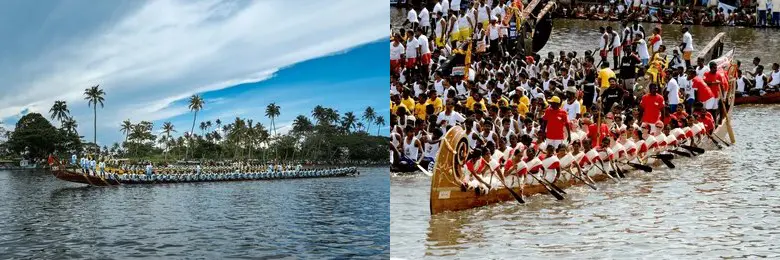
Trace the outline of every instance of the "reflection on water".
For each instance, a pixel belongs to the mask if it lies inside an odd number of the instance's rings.
[[[780,191],[778,187],[780,167],[773,152],[780,149],[779,138],[780,106],[739,106],[733,117],[737,144],[722,150],[709,151],[693,159],[675,159],[676,169],[657,169],[650,173],[634,173],[618,184],[607,182],[597,183],[598,192],[582,186],[567,190],[567,199],[559,202],[548,195],[536,195],[527,199],[526,206],[513,201],[459,212],[450,212],[430,216],[428,202],[430,179],[423,177],[400,177],[391,179],[391,256],[405,259],[430,258],[526,258],[530,256],[543,259],[576,257],[589,259],[658,257],[675,259],[737,257],[780,257],[780,245],[775,241],[780,235]]]
[[[93,259],[147,257],[171,259],[192,258],[209,259],[275,257],[358,258],[373,257],[386,258],[389,253],[389,196],[387,168],[362,169],[358,177],[245,182],[190,183],[112,187],[91,187],[59,181],[46,172],[0,171],[0,259],[17,258],[43,259],[64,258],[88,258]]]

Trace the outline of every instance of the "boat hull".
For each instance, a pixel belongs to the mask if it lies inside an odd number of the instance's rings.
[[[772,92],[774,93],[769,93],[762,96],[748,96],[736,97],[734,103],[735,105],[754,104],[776,104],[780,103],[780,92]]]
[[[84,174],[81,170],[75,169],[66,169],[60,166],[54,166],[51,173],[57,178],[66,181],[85,184],[93,186],[113,186],[125,184],[155,184],[189,182],[203,182],[236,181],[271,180],[282,179],[318,178],[335,177],[341,177],[359,175],[357,169],[353,167],[332,170],[326,173],[324,172],[315,173],[312,171],[261,173],[242,173],[220,174],[202,174],[150,175],[152,176],[133,174],[124,175],[108,174],[105,176],[97,176]]]

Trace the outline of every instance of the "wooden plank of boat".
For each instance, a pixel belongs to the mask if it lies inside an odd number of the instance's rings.
[[[514,199],[511,194],[505,187],[500,187],[485,194],[479,194],[473,191],[462,191],[460,185],[460,168],[464,163],[469,151],[465,132],[461,127],[457,126],[451,129],[444,135],[442,147],[437,155],[436,164],[431,182],[430,199],[430,211],[432,215],[448,211],[459,211],[488,205]],[[513,191],[528,196],[548,192],[540,183],[527,182],[523,187],[513,187]],[[730,129],[726,119],[714,130],[712,135],[722,140],[727,140]],[[582,185],[583,183],[573,178],[562,177],[555,183],[558,187],[565,188],[577,185]],[[591,168],[586,174],[591,177],[594,181],[599,182],[607,180],[608,176],[597,169]],[[697,143],[698,147],[713,149],[714,140],[707,138],[700,138]],[[652,159],[648,156],[647,164],[656,167],[662,165],[661,160]],[[734,83],[728,92],[729,97],[727,102],[733,104],[734,99]],[[633,167],[621,167],[627,174],[634,171]],[[727,53],[729,64],[734,51]],[[731,112],[732,106],[728,106],[730,108],[726,111],[727,117]]]
[[[531,13],[541,1],[539,0],[533,0],[525,6],[519,16],[520,20],[521,21],[525,21]]]
[[[537,14],[536,18],[536,22],[538,22],[542,19],[543,19],[546,14],[556,5],[555,1],[549,1],[543,9]]]
[[[714,58],[712,55],[712,51],[713,51],[717,50],[716,46],[721,46],[722,44],[721,39],[725,36],[725,32],[721,32],[716,35],[710,42],[697,53],[696,57],[691,62],[695,62],[699,59],[697,58],[702,58],[706,60],[710,60],[710,59]],[[712,57],[712,58],[708,58],[708,57]]]

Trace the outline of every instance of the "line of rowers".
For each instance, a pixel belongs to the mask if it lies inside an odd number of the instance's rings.
[[[78,160],[81,172],[89,175],[113,178],[121,180],[169,180],[182,179],[176,176],[189,176],[189,180],[205,180],[261,178],[321,177],[339,174],[347,170],[357,170],[353,167],[343,168],[303,169],[301,165],[281,164],[256,165],[252,164],[227,166],[175,165],[171,165],[155,168],[150,161],[146,165],[126,164],[120,164],[115,167],[107,166],[106,160],[97,160],[87,157],[77,158],[75,154],[71,157],[71,164],[75,165]]]
[[[521,116],[516,112],[520,107],[518,96],[524,97],[522,87],[518,87],[508,95],[513,102],[509,102],[500,89],[490,88],[492,94],[490,99],[484,99],[474,90],[464,104],[459,103],[452,90],[447,90],[446,108],[435,116],[430,113],[437,101],[422,104],[431,120],[408,120],[406,107],[395,99],[391,106],[396,118],[391,136],[397,163],[408,165],[432,162],[441,145],[443,133],[455,126],[463,127],[467,135],[468,143],[471,151],[463,167],[460,181],[463,187],[485,191],[498,186],[494,181],[486,182],[486,177],[496,174],[509,178],[522,178],[519,182],[513,179],[510,186],[525,182],[525,174],[541,172],[551,169],[568,169],[575,166],[580,173],[587,172],[594,166],[605,172],[620,172],[620,165],[632,162],[644,163],[649,155],[669,150],[680,152],[677,147],[694,147],[704,135],[718,144],[711,134],[716,125],[715,115],[722,95],[716,96],[712,93],[724,93],[728,87],[727,78],[716,62],[710,62],[709,67],[710,71],[702,77],[693,69],[686,70],[685,76],[673,74],[687,79],[696,91],[698,101],[693,104],[694,109],[691,115],[685,112],[683,104],[674,104],[667,108],[667,103],[656,84],[649,84],[649,93],[642,97],[636,111],[627,111],[619,104],[606,106],[612,110],[605,115],[597,109],[582,113],[577,104],[576,109],[562,109],[561,96],[566,98],[565,107],[579,101],[573,92],[557,93],[545,102],[548,106],[537,113],[528,113]],[[600,89],[596,108],[609,100],[608,90],[617,85],[617,80],[611,76],[608,89]],[[441,100],[434,90],[429,90],[430,100]],[[562,177],[559,171],[547,178],[552,182]],[[483,110],[488,104],[491,108],[486,115]],[[523,128],[519,126],[518,120],[523,122]],[[519,106],[512,110],[509,105]],[[669,96],[679,97],[678,93]],[[612,178],[620,177],[607,174]],[[638,123],[634,118],[641,119]]]

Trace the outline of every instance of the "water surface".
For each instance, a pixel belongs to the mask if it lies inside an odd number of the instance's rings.
[[[387,258],[389,253],[389,187],[388,168],[360,168],[360,176],[354,177],[236,182],[190,183],[147,185],[127,185],[119,187],[92,187],[61,181],[44,171],[0,171],[0,259],[123,258],[205,259],[251,258]]]

